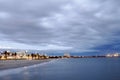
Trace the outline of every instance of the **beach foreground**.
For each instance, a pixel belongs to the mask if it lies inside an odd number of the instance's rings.
[[[0,71],[0,80],[120,80],[120,58],[77,58],[75,59],[71,58],[69,59],[59,59],[48,62],[42,65],[41,64],[37,66],[30,67],[26,67],[13,69]]]
[[[39,64],[45,62],[52,61],[49,59],[46,59],[42,60],[0,60],[0,70],[3,70],[17,68],[27,66],[34,65],[35,64]]]

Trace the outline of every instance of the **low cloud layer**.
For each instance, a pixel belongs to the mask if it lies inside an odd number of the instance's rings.
[[[58,0],[51,0],[16,0],[0,0],[0,31],[1,43],[3,40],[10,43],[10,41],[17,44],[22,44],[24,45],[36,47],[41,50],[64,50],[71,51],[84,52],[99,51],[99,49],[95,49],[102,46],[107,45],[115,46],[119,46],[120,38],[119,39],[120,29],[120,8],[119,10],[120,5],[120,1],[110,0]],[[8,45],[9,48],[12,45]]]

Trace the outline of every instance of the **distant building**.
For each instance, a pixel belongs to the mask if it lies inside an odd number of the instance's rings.
[[[69,53],[65,53],[63,57],[66,58],[70,58],[70,54]]]
[[[20,52],[16,52],[17,56],[16,58],[18,59],[21,58],[25,58],[26,59],[27,58],[27,54],[26,51],[18,51]]]
[[[116,53],[112,56],[117,57],[120,55],[117,53]]]
[[[111,54],[107,54],[106,57],[112,57],[112,55]]]
[[[119,57],[120,55],[119,53],[116,53],[112,54],[107,54],[106,57]]]

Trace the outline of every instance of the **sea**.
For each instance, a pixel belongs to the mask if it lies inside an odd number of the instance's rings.
[[[25,66],[20,68],[5,70],[0,71],[0,80],[120,80],[120,58],[75,58],[77,59],[73,58],[75,59],[56,59],[49,62],[47,62],[35,65],[29,66]]]

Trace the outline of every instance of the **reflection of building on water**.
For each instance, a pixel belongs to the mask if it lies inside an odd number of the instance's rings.
[[[119,53],[116,53],[112,54],[107,54],[106,57],[119,57],[120,55]]]

